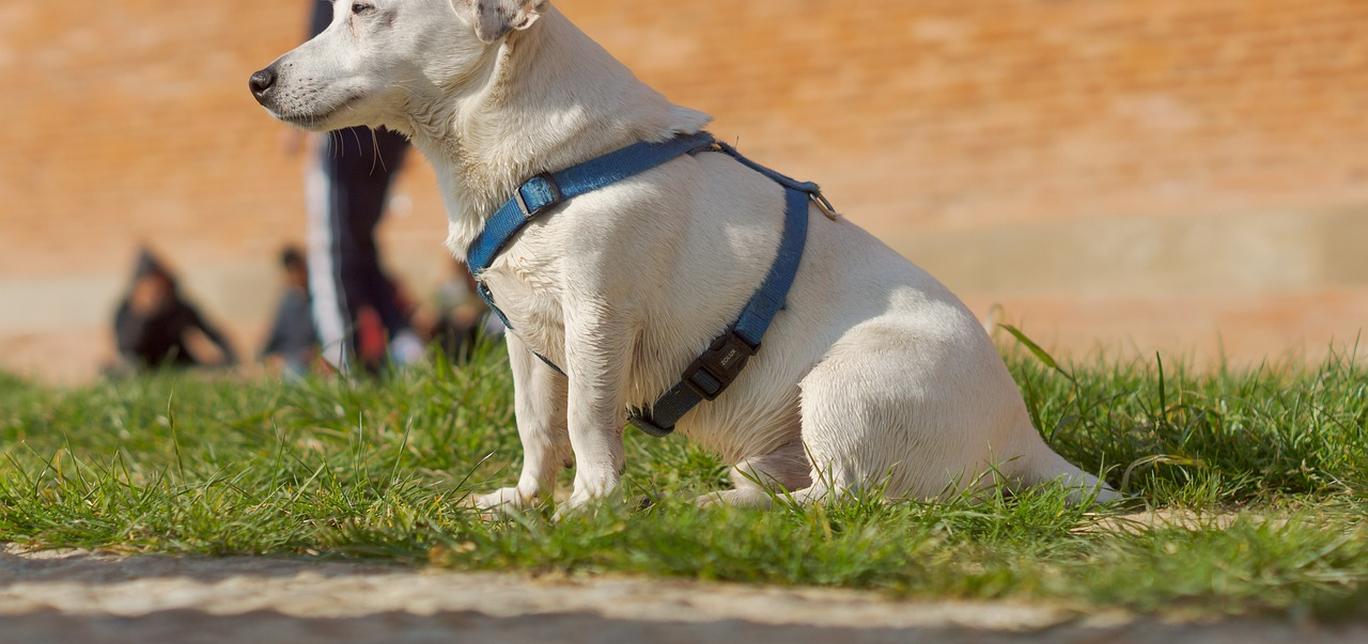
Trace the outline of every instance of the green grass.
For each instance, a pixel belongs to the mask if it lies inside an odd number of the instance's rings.
[[[679,439],[661,441],[628,432],[629,466],[622,499],[554,523],[545,509],[502,521],[487,522],[461,506],[466,496],[514,481],[519,450],[512,420],[510,378],[498,350],[486,350],[463,370],[440,365],[425,371],[352,386],[322,380],[294,386],[167,375],[59,391],[0,376],[0,540],[38,547],[77,546],[136,552],[275,554],[386,558],[461,568],[583,574],[618,572],[747,582],[869,588],[901,596],[1049,600],[1079,606],[1209,614],[1265,611],[1336,616],[1363,615],[1368,574],[1368,371],[1351,357],[1336,356],[1317,368],[1278,367],[1197,374],[1163,363],[1092,362],[1063,368],[1043,353],[1012,352],[1009,363],[1043,432],[1058,451],[1137,497],[1131,505],[1097,512],[1065,506],[1059,489],[973,502],[884,504],[860,499],[805,510],[783,507],[767,512],[693,508],[688,499],[724,484],[722,464]],[[1148,507],[1186,508],[1205,518],[1196,526],[1121,531],[1100,529],[1099,521]]]

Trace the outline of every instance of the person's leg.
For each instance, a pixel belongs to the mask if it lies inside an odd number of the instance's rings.
[[[400,306],[397,290],[382,266],[376,240],[376,232],[384,213],[390,187],[406,156],[408,143],[399,135],[384,131],[372,133],[362,130],[360,134],[363,153],[356,157],[358,163],[347,167],[351,198],[354,204],[346,219],[351,242],[351,256],[348,260],[348,282],[361,292],[361,297],[376,310],[392,338],[410,327],[408,316]],[[349,140],[347,146],[355,146],[355,140]]]
[[[320,148],[319,168],[310,178],[310,267],[315,317],[325,359],[346,373],[355,352],[355,325],[358,311],[367,307],[375,309],[393,337],[408,329],[408,319],[399,308],[394,288],[381,269],[374,234],[384,210],[391,179],[402,163],[408,144],[400,137],[391,133],[372,133],[363,127],[331,133]]]
[[[409,143],[399,135],[380,130],[371,138],[362,135],[362,147],[370,146],[370,154],[362,154],[363,167],[353,169],[355,173],[352,178],[357,206],[350,219],[350,234],[355,246],[352,265],[354,271],[347,279],[348,287],[357,292],[356,298],[363,301],[375,311],[388,334],[390,360],[401,366],[416,362],[425,355],[426,347],[413,330],[406,307],[401,304],[401,299],[395,283],[383,268],[376,240],[376,232],[384,212],[393,179],[402,165]]]
[[[323,358],[344,374],[349,373],[353,354],[352,343],[354,320],[346,295],[341,258],[343,242],[339,226],[347,194],[337,180],[341,149],[336,143],[337,133],[329,133],[318,147],[318,161],[310,169],[307,177],[308,233],[307,251],[310,277],[309,287],[315,323]]]

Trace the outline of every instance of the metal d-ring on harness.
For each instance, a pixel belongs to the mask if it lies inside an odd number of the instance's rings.
[[[681,136],[661,143],[638,143],[559,172],[539,174],[521,185],[510,199],[489,220],[467,252],[468,265],[479,282],[477,291],[510,330],[513,326],[495,304],[493,295],[481,276],[514,237],[539,216],[566,201],[652,169],[681,156],[711,151],[724,153],[783,186],[786,192],[785,224],[777,256],[765,280],[741,312],[735,323],[713,341],[707,350],[685,370],[679,382],[662,395],[649,410],[633,410],[630,417],[632,424],[651,436],[668,436],[682,417],[705,400],[716,400],[737,378],[751,357],[759,350],[764,335],[785,303],[803,254],[807,235],[809,204],[815,205],[827,218],[836,219],[837,214],[816,183],[797,181],[751,161],[707,132]],[[561,370],[543,357],[537,356],[553,368]]]

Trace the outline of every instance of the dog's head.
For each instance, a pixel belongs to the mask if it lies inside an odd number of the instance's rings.
[[[335,0],[331,25],[322,33],[251,76],[250,87],[254,97],[278,119],[310,130],[323,131],[355,126],[375,126],[407,122],[417,97],[452,93],[478,70],[488,51],[510,32],[529,28],[541,15],[547,0]]]

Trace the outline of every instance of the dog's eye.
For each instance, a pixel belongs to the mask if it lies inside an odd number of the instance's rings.
[[[353,3],[351,7],[352,13],[356,15],[361,15],[374,10],[374,5],[366,3]]]

